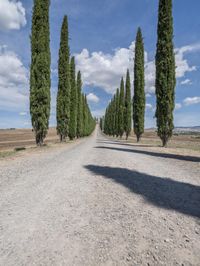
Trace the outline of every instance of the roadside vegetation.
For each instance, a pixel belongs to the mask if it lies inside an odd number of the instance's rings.
[[[35,136],[36,144],[39,146],[43,145],[49,129],[49,123],[51,99],[50,95],[51,81],[51,71],[50,67],[51,63],[50,42],[49,10],[50,4],[50,0],[35,0],[34,2],[32,22],[31,45],[31,51],[30,86],[30,110],[32,125]],[[86,96],[82,92],[82,86],[81,75],[80,71],[76,77],[76,69],[75,58],[70,56],[68,25],[67,16],[64,16],[61,31],[58,68],[58,73],[59,79],[58,83],[57,106],[57,133],[59,136],[61,142],[66,141],[66,138],[73,139],[90,135],[94,130],[96,122],[91,113]]]
[[[173,40],[173,28],[172,5],[172,0],[160,0],[159,3],[157,36],[156,65],[156,79],[155,83],[156,93],[156,107],[155,116],[157,124],[157,134],[161,139],[163,147],[166,147],[173,134],[174,125],[173,120],[173,113],[175,105],[175,87],[176,83],[175,72],[175,60]],[[126,125],[124,125],[124,121],[130,121],[131,116],[133,119],[134,132],[138,143],[141,139],[142,135],[144,132],[145,108],[145,83],[144,60],[144,46],[142,34],[142,30],[139,28],[137,32],[135,49],[134,64],[133,68],[134,70],[134,94],[132,102],[129,96],[129,92],[125,92],[126,101],[123,100],[124,94],[123,77],[121,81],[120,91],[117,89],[116,93],[109,104],[106,110],[105,115],[100,121],[100,126],[104,133],[111,136],[121,137],[125,132],[127,140],[130,133],[129,129],[127,133]],[[132,113],[125,111],[127,107],[132,105]]]

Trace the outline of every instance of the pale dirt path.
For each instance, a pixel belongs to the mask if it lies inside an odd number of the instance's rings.
[[[0,162],[0,265],[75,265],[79,266],[112,265],[200,265],[200,163],[191,161],[195,158],[179,157],[175,159],[162,157],[158,154],[147,152],[148,148],[126,145],[108,140],[97,131],[94,135],[76,145],[56,150],[20,158],[12,161]]]

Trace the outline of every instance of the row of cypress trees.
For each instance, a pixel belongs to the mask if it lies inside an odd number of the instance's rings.
[[[50,44],[49,13],[50,0],[34,0],[32,23],[31,46],[31,51],[30,86],[30,111],[33,129],[35,133],[36,143],[38,145],[42,145],[48,131],[50,112],[50,104],[51,100],[50,93],[51,81],[50,74],[51,72],[50,67],[51,63]],[[72,139],[90,135],[95,126],[95,121],[93,118],[88,105],[86,96],[82,92],[82,83],[80,70],[76,76],[75,58],[70,56],[69,40],[68,33],[68,25],[67,16],[65,16],[63,20],[61,31],[61,36],[59,53],[58,72],[59,79],[58,82],[57,107],[57,132],[62,142],[68,137],[72,140]]]
[[[60,137],[60,140],[63,141],[68,137],[72,140],[77,137],[78,138],[90,135],[94,129],[95,125],[95,121],[92,116],[88,105],[86,96],[82,92],[82,87],[81,72],[79,71],[76,77],[76,71],[75,60],[74,56],[70,58],[69,38],[68,27],[68,23],[67,16],[64,16],[61,31],[58,69],[59,82],[58,83],[57,106],[57,132]]]
[[[172,0],[159,0],[158,23],[157,36],[158,34],[156,57],[156,79],[155,83],[156,91],[156,111],[155,116],[157,120],[157,133],[162,142],[163,146],[166,146],[173,133],[174,126],[173,119],[173,114],[175,103],[175,88],[176,84],[175,67],[175,60],[173,40],[173,27],[172,4]],[[144,63],[144,47],[141,29],[139,28],[137,33],[135,50],[134,71],[134,93],[132,105],[134,134],[135,133],[138,141],[139,141],[144,131],[145,103],[145,86]],[[118,89],[106,110],[105,117],[100,122],[100,126],[105,133],[111,135],[122,136],[125,131],[127,138],[129,134],[126,130],[126,122],[129,124],[125,110],[127,109],[122,99],[120,107],[118,101],[119,90]],[[123,81],[121,82],[120,95],[123,87]],[[120,118],[124,116],[124,120]],[[122,132],[122,128],[124,128],[124,132]]]
[[[126,81],[124,85],[124,81],[123,77],[121,78],[120,89],[117,89],[116,93],[112,99],[110,103],[106,109],[105,116],[104,120],[100,119],[100,127],[104,129],[105,134],[122,137],[125,131],[126,137],[127,139],[130,134],[131,130],[131,90],[130,77],[129,70],[127,70],[126,77]]]
[[[133,101],[131,101],[131,86],[129,70],[127,70],[126,78],[125,91],[124,90],[124,83],[123,78],[121,79],[120,90],[118,88],[115,94],[106,110],[105,115],[104,122],[102,119],[100,122],[100,127],[104,129],[105,134],[122,137],[125,132],[127,140],[131,132],[131,121],[133,116],[134,131],[137,137],[137,141],[139,141],[144,130],[145,99],[145,92],[144,69],[144,47],[141,29],[138,28],[136,39],[135,51],[134,72],[134,94]]]

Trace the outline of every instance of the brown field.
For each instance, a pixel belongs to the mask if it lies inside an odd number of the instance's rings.
[[[10,130],[5,129],[7,130],[0,130],[0,151],[7,151],[12,150],[18,147],[30,147],[35,146],[35,143],[34,134],[31,129],[16,129]],[[59,139],[56,133],[56,129],[54,128],[50,128],[48,134],[48,135],[45,141],[46,144],[50,143],[54,143],[59,141]]]
[[[18,147],[35,147],[34,134],[31,129],[15,129],[11,130],[7,129],[5,130],[0,130],[0,152],[5,151],[11,151]],[[171,148],[179,148],[196,151],[200,151],[200,135],[190,134],[184,135],[178,134],[180,135],[174,135],[170,141],[168,147]],[[155,146],[161,146],[160,140],[157,136],[155,131],[151,130],[146,130],[141,141],[141,145]],[[56,128],[50,128],[48,134],[47,138],[45,140],[45,144],[54,143],[58,143],[59,139],[56,133]],[[129,138],[128,142],[135,143],[136,141],[133,132]]]
[[[193,150],[200,151],[200,133],[198,134],[192,134],[188,133],[190,134],[180,134],[176,135],[176,134],[172,137],[168,144],[168,148],[178,148],[189,149]],[[151,130],[146,130],[142,138],[142,139],[141,143],[146,144],[148,144],[154,146],[161,146],[161,142],[159,138],[158,137],[156,132]],[[131,142],[135,142],[136,140],[133,133],[132,133],[130,138]]]

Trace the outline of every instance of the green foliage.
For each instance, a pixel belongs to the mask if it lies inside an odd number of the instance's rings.
[[[70,79],[71,89],[70,106],[70,115],[69,132],[69,137],[72,141],[76,136],[77,124],[77,94],[76,79],[75,62],[75,58],[73,57],[71,58],[70,67]]]
[[[118,88],[116,92],[116,93],[111,100],[111,101],[107,108],[106,109],[105,116],[102,121],[103,123],[103,130],[105,134],[119,137],[119,129],[120,109],[120,93]],[[121,83],[122,87],[124,86]],[[122,94],[121,96],[123,96],[123,92]]]
[[[58,73],[59,79],[58,84],[57,105],[57,132],[60,137],[60,140],[63,141],[65,140],[69,133],[69,129],[70,109],[70,79],[69,58],[69,54],[70,54],[68,42],[68,25],[67,16],[65,16],[63,20],[62,29],[61,28],[60,48],[59,52]]]
[[[103,131],[104,117],[100,118],[100,127],[101,131]]]
[[[119,125],[118,130],[119,136],[122,137],[124,133],[124,116],[125,106],[124,89],[124,81],[122,77],[120,87],[119,104],[119,115],[118,119],[119,117],[118,124],[119,122],[118,127]]]
[[[144,66],[144,47],[141,29],[139,28],[137,33],[135,49],[135,53],[134,74],[134,87],[133,108],[133,115],[134,131],[136,135],[138,143],[144,131],[144,126],[145,106],[145,87]]]
[[[158,36],[157,44],[156,61],[156,92],[157,102],[156,113],[155,115],[157,119],[158,135],[161,139],[164,147],[166,146],[168,141],[171,137],[173,132],[174,127],[173,120],[173,114],[174,108],[176,79],[175,74],[175,61],[173,41],[173,28],[172,5],[172,0],[160,0],[159,5],[159,9],[158,28],[157,32]]]
[[[86,95],[82,94],[82,98],[83,106],[82,104],[83,110],[82,108],[83,112],[83,136],[89,136],[93,131],[95,127],[96,123],[95,119],[93,119],[92,115],[89,108],[87,101],[87,99]]]
[[[77,131],[76,129],[77,138],[81,138],[79,137],[83,136],[83,116],[82,107],[83,109],[82,104],[83,106],[82,97],[82,86],[81,73],[79,70],[77,77],[77,103],[78,101],[77,106]]]
[[[131,88],[130,77],[129,70],[127,70],[126,79],[125,99],[125,103],[124,118],[124,130],[126,134],[126,138],[127,140],[131,132],[131,118],[132,120],[131,111]]]
[[[120,103],[119,88],[117,88],[115,102],[116,100],[115,109],[115,134],[118,138],[119,134],[119,109]]]
[[[32,19],[31,48],[31,56],[30,79],[30,112],[33,129],[35,133],[36,143],[38,145],[42,145],[45,138],[47,134],[49,125],[50,107],[50,88],[51,84],[50,75],[50,65],[51,61],[50,48],[50,42],[49,19],[49,12],[50,0],[44,0],[42,1],[38,0],[34,0],[33,14]]]

